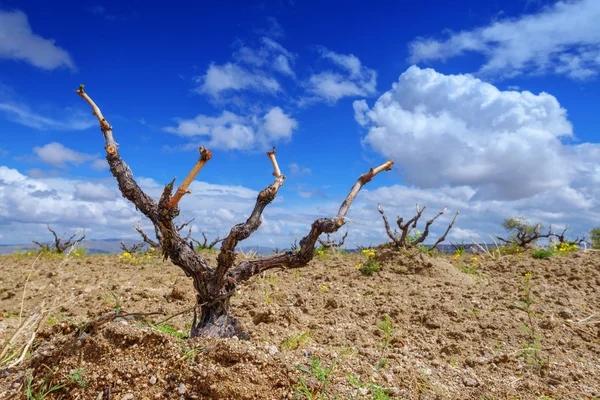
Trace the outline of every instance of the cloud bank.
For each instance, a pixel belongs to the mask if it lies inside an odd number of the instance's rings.
[[[410,54],[410,61],[414,63],[438,60],[442,61],[469,53],[477,53],[483,55],[487,61],[480,67],[479,74],[486,75],[508,77],[523,74],[539,75],[549,73],[567,76],[572,79],[583,80],[597,76],[600,69],[600,30],[597,23],[600,18],[600,3],[596,0],[581,0],[579,1],[559,1],[552,5],[544,8],[541,12],[520,17],[503,19],[482,27],[451,33],[443,40],[425,37],[418,38],[409,44]]]

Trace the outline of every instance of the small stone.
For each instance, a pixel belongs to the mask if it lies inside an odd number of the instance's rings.
[[[464,378],[463,376],[463,384],[468,387],[477,387],[479,384],[479,382],[475,379],[474,378],[469,376],[465,376]]]
[[[128,393],[122,396],[121,400],[132,400],[134,399],[134,395],[130,393]]]
[[[333,298],[329,298],[326,302],[326,308],[329,308],[334,309],[338,308],[338,304],[337,300]]]
[[[149,384],[152,385],[156,384],[157,380],[156,376],[152,375],[149,379]]]
[[[555,302],[559,305],[565,307],[569,306],[569,300],[563,297],[561,298],[560,298]]]
[[[187,390],[184,384],[185,383],[180,383],[178,389],[178,394],[182,395],[186,393]]]
[[[267,350],[270,355],[274,355],[278,353],[279,351],[275,345],[269,345],[271,346],[267,346]]]
[[[542,329],[550,330],[554,328],[556,325],[556,323],[552,315],[550,315],[545,319],[540,322],[539,325]]]
[[[573,317],[573,312],[571,309],[567,308],[563,308],[559,313],[559,316],[564,319],[572,319]]]

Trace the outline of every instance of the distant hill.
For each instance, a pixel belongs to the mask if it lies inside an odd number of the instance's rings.
[[[89,254],[114,254],[119,253],[122,251],[120,247],[121,239],[109,239],[99,240],[91,239],[83,241],[83,246],[87,248]],[[16,251],[24,251],[30,249],[35,249],[37,246],[30,243],[25,244],[7,245],[0,245],[0,255],[6,254],[10,254]],[[260,255],[265,255],[272,254],[276,248],[265,246],[247,246],[244,245],[238,246],[237,250],[245,252],[254,251]],[[454,252],[454,247],[449,244],[442,244],[438,246],[439,251],[450,254]],[[123,240],[127,246],[130,246],[139,243],[139,240],[126,239],[128,240]],[[360,252],[360,249],[345,249],[349,252]],[[471,244],[465,246],[469,249],[475,246]],[[487,245],[491,248],[495,248],[494,245]],[[485,248],[485,244],[481,245]]]
[[[84,240],[83,245],[90,254],[102,254],[119,253],[122,251],[120,247],[121,239],[116,239],[96,240],[92,239],[90,240]],[[16,251],[22,251],[39,248],[37,246],[31,243],[26,244],[4,245],[0,245],[0,255],[5,254],[10,254]],[[140,242],[138,240],[124,240],[125,244],[129,246]],[[50,242],[44,242],[44,244],[50,244]]]

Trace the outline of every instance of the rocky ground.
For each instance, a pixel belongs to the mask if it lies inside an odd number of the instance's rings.
[[[232,313],[240,319],[250,339],[185,339],[192,318],[193,290],[191,283],[177,267],[151,255],[134,264],[125,257],[99,255],[56,258],[15,255],[0,257],[0,343],[5,343],[19,325],[21,305],[23,321],[37,309],[46,311],[29,353],[22,362],[11,368],[0,368],[0,399],[287,399],[600,399],[600,253],[587,251],[538,260],[529,253],[505,256],[497,261],[483,255],[431,256],[418,252],[400,253],[381,249],[375,257],[383,269],[367,277],[355,265],[366,262],[366,255],[324,254],[302,269],[269,272],[241,284],[233,300]],[[29,341],[33,326],[19,334],[15,346]],[[109,321],[98,317],[114,315],[117,310],[121,317]]]

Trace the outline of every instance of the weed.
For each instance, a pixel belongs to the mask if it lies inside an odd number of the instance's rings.
[[[85,369],[80,368],[72,371],[68,376],[69,381],[76,384],[80,387],[84,389],[88,387],[88,382],[84,379],[84,375],[86,371]]]
[[[527,321],[520,325],[522,329],[526,334],[527,340],[523,345],[523,350],[522,355],[528,364],[540,370],[547,364],[547,360],[542,360],[541,351],[541,336],[536,333],[536,329],[534,321],[535,313],[533,309],[535,298],[532,292],[533,285],[531,273],[526,273],[522,281],[522,299],[519,303],[522,309],[527,315]]]
[[[263,293],[265,300],[265,301],[267,305],[271,305],[273,302],[268,291],[264,291]]]
[[[352,357],[358,354],[358,353],[345,339],[343,347],[335,348],[336,352],[342,355],[349,356],[347,357]]]
[[[560,243],[552,242],[550,248],[550,249],[554,251],[558,254],[561,255],[565,255],[578,250],[579,249],[579,245],[575,242],[566,242]]]
[[[432,255],[436,255],[437,253],[435,250],[422,244],[420,244],[416,247],[423,253],[431,256]]]
[[[30,249],[22,251],[17,250],[12,253],[12,254],[18,262],[19,261],[25,258],[33,256],[37,256],[39,253],[38,251],[28,250]]]
[[[370,260],[363,264],[362,263],[357,265],[357,269],[364,275],[367,276],[372,276],[374,272],[378,272],[382,269],[381,268],[380,264],[371,260]]]
[[[453,254],[452,258],[454,259],[458,259],[459,258],[466,253],[466,250],[463,248],[457,248]]]
[[[478,261],[479,261],[478,257],[472,255],[471,259],[471,263],[468,265],[460,265],[457,267],[461,272],[472,275],[477,275],[479,274],[478,267]]]
[[[149,326],[154,329],[182,339],[186,337],[185,333],[180,332],[174,327],[171,325],[164,323],[156,325],[150,323]]]
[[[328,251],[329,250],[323,247],[317,248],[315,254],[317,258],[322,259],[323,259],[326,254]]]
[[[421,236],[421,232],[418,230],[416,230],[414,234],[415,235],[407,235],[406,240],[407,243],[412,243],[418,240]]]
[[[39,385],[34,390],[33,377],[32,373],[30,370],[27,374],[26,379],[25,395],[27,400],[42,400],[52,393],[62,389],[67,384],[61,383],[51,386],[51,379],[53,375],[53,371],[47,373]]]
[[[0,318],[8,319],[11,318],[15,319],[19,319],[19,315],[15,313],[9,312],[5,313],[0,313]]]
[[[296,350],[303,344],[311,339],[312,335],[312,331],[308,331],[288,338],[282,342],[281,347],[283,349]]]
[[[376,251],[373,249],[362,249],[362,254],[367,256],[366,262],[357,264],[356,268],[364,275],[369,276],[373,275],[373,273],[381,271],[381,265],[377,262],[375,260]]]
[[[376,325],[383,331],[383,337],[382,342],[380,345],[381,348],[387,348],[391,346],[391,341],[396,333],[396,329],[392,328],[392,322],[390,317],[386,314],[384,320]]]
[[[361,389],[367,389],[370,393],[370,399],[375,400],[387,400],[392,398],[386,393],[385,389],[379,386],[375,382],[364,383],[360,380],[358,376],[348,374],[348,381],[350,385],[356,388]]]
[[[154,264],[160,259],[155,247],[150,247],[146,252],[142,249],[130,252],[131,251],[125,251],[121,254],[118,257],[120,261],[127,264],[131,264],[135,265],[140,264],[146,264],[150,262]]]
[[[259,279],[261,281],[265,283],[271,285],[276,286],[280,283],[279,282],[277,275],[272,273],[264,272]]]
[[[471,264],[469,265],[460,265],[456,267],[462,272],[466,274],[473,275],[478,275],[478,273],[477,266]]]
[[[180,348],[183,358],[185,358],[186,359],[188,364],[192,364],[196,362],[196,358],[198,354],[203,352],[206,350],[206,346],[187,347],[187,346],[184,348]]]
[[[121,305],[119,297],[117,296],[115,292],[111,291],[111,294],[115,301],[115,314],[117,315],[120,313],[121,309]]]
[[[296,369],[305,373],[317,380],[316,385],[308,384],[301,376],[299,379],[299,384],[292,388],[299,394],[295,398],[311,400],[321,398],[327,395],[328,391],[328,387],[332,384],[331,379],[331,375],[336,363],[336,359],[329,365],[324,364],[319,358],[312,358],[310,367],[308,367],[297,365]]]
[[[85,247],[81,246],[74,249],[70,254],[75,257],[82,257],[88,254],[88,249]]]
[[[538,249],[533,252],[533,258],[538,259],[547,259],[553,256],[556,253],[552,250],[548,249]]]
[[[16,346],[12,343],[8,343],[4,346],[9,346],[6,349],[4,357],[0,360],[0,367],[3,367],[11,361],[19,356],[18,350]]]
[[[381,348],[380,358],[376,367],[376,369],[384,368],[387,364],[387,360],[384,358],[386,350],[391,346],[391,342],[397,330],[393,328],[391,318],[386,313],[384,321],[377,323],[377,326],[383,331],[383,335],[381,343],[379,344],[380,350]]]
[[[501,249],[500,249],[503,255],[522,255],[524,251],[523,247],[522,247],[517,244],[512,243],[502,246]]]

